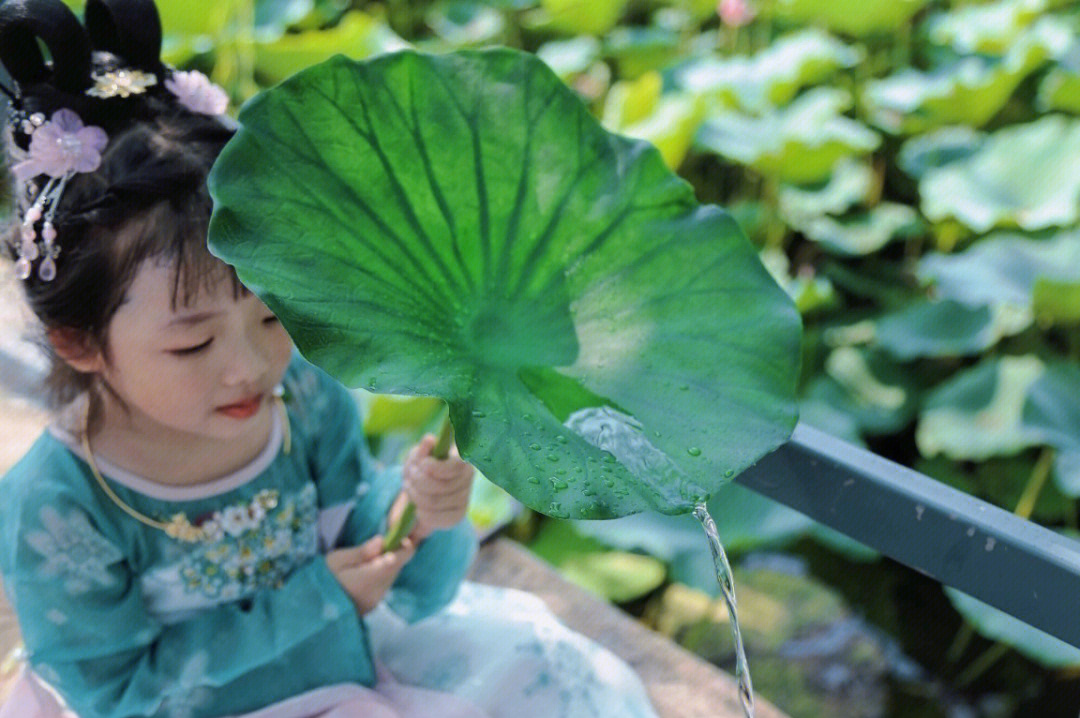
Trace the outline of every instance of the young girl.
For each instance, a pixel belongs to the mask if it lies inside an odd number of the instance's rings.
[[[0,711],[0,718],[171,716],[243,716],[257,718],[456,716],[654,716],[639,680],[618,659],[560,626],[537,599],[522,593],[461,582],[475,551],[475,538],[464,517],[474,470],[453,451],[441,462],[430,457],[434,436],[424,437],[401,466],[378,470],[368,454],[355,404],[344,388],[298,355],[275,316],[205,249],[211,204],[204,184],[211,164],[232,133],[223,92],[196,73],[176,73],[160,64],[161,25],[152,0],[88,0],[84,27],[60,0],[8,0],[0,6],[0,59],[13,81],[7,139],[18,221],[6,244],[30,306],[44,327],[53,365],[47,384],[58,414],[27,454],[0,482],[0,574],[24,635],[26,663]],[[382,536],[410,497],[417,507],[417,526],[398,550],[384,551]],[[52,60],[44,63],[38,41],[48,47]]]

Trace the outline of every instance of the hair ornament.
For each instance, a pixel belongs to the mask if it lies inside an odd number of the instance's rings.
[[[94,85],[85,91],[88,96],[103,99],[115,97],[127,98],[132,95],[145,93],[147,89],[159,83],[156,75],[133,68],[122,68],[103,72],[95,72],[92,76]]]
[[[55,244],[57,233],[52,219],[67,183],[76,173],[91,172],[100,167],[101,153],[108,143],[108,136],[102,128],[84,125],[80,117],[68,108],[57,110],[47,122],[38,112],[25,119],[22,124],[22,130],[30,129],[31,138],[27,157],[11,169],[18,180],[28,182],[41,174],[50,177],[23,216],[17,260],[15,266],[17,278],[25,280],[31,276],[31,262],[40,257],[44,257],[38,268],[38,275],[42,281],[52,281],[56,274],[55,260],[59,253],[59,246]],[[38,234],[34,226],[43,219],[40,235],[42,247],[39,251],[37,244]],[[32,192],[37,190],[34,184],[28,184]]]
[[[191,112],[204,115],[215,116],[224,114],[227,108],[229,99],[227,93],[219,86],[210,81],[206,75],[198,71],[175,71],[165,80],[164,85],[177,99],[180,104]]]

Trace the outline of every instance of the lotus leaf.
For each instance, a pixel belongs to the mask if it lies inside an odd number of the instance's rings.
[[[1046,0],[999,0],[988,4],[961,6],[933,16],[927,21],[925,27],[929,40],[936,44],[949,46],[960,54],[1005,54],[1022,32],[1046,10]]]
[[[1031,386],[1023,414],[1023,422],[1042,442],[1056,448],[1054,475],[1057,486],[1067,496],[1080,497],[1080,368],[1073,364],[1057,363],[1047,367],[1045,373]]]
[[[752,57],[738,56],[721,58],[713,56],[697,58],[675,68],[670,73],[675,85],[690,92],[698,93],[751,113],[761,113],[786,104],[804,87],[819,83],[834,74],[838,69],[852,67],[861,61],[865,53],[861,48],[850,46],[816,28],[809,28],[780,38]]]
[[[956,610],[981,634],[993,640],[1002,642],[1012,646],[1019,652],[1048,667],[1056,668],[1080,666],[1080,650],[993,607],[952,588],[946,587],[945,591]]]
[[[831,282],[825,277],[815,275],[810,267],[794,276],[790,272],[790,263],[787,257],[780,249],[767,248],[761,252],[762,262],[776,281],[790,296],[801,314],[805,315],[834,306],[839,301]]]
[[[647,509],[685,513],[733,476],[787,439],[796,419],[794,390],[799,364],[799,316],[730,217],[715,207],[698,206],[690,186],[669,171],[654,147],[605,132],[576,97],[535,55],[504,49],[433,56],[406,51],[357,63],[340,56],[307,70],[248,102],[239,115],[240,129],[218,158],[209,180],[215,203],[209,245],[279,317],[304,355],[347,385],[387,393],[443,397],[447,401],[461,455],[531,508],[560,517],[609,518]]]
[[[999,314],[989,306],[973,307],[954,301],[918,301],[902,309],[883,315],[876,321],[875,344],[899,360],[908,361],[924,357],[949,357],[975,355],[996,344],[1002,338],[1017,331],[1008,313]]]
[[[919,401],[921,388],[915,375],[882,352],[850,347],[838,347],[832,351],[826,361],[826,373],[812,381],[808,388],[805,400],[823,403],[850,417],[856,422],[860,434],[873,435],[892,433],[907,425],[914,415]]]
[[[557,568],[568,580],[601,597],[617,603],[624,603],[644,596],[662,585],[666,576],[666,568],[662,562],[651,556],[612,550],[603,543],[580,533],[574,524],[566,521],[546,522],[529,546],[531,551]]]
[[[274,41],[256,44],[255,55],[255,68],[257,73],[269,83],[276,83],[298,71],[337,53],[344,53],[354,58],[364,58],[405,48],[409,45],[393,32],[385,21],[360,11],[352,11],[345,15],[337,25],[329,29],[295,34],[287,34]]]
[[[1037,105],[1042,111],[1061,110],[1075,114],[1080,114],[1080,38],[1076,38],[1066,51],[1058,59],[1058,64],[1051,69],[1041,83],[1038,92]]]
[[[826,214],[839,215],[864,202],[870,194],[874,181],[873,171],[868,163],[850,159],[838,162],[828,180],[815,186],[781,185],[778,194],[778,202],[781,214],[788,224],[794,226],[804,224],[811,219]]]
[[[681,164],[704,117],[705,109],[702,99],[685,93],[661,94],[663,80],[659,73],[650,71],[631,81],[621,81],[612,86],[604,105],[603,124],[610,130],[631,137],[648,141],[659,149],[668,167],[674,170]]]
[[[785,108],[755,117],[732,111],[723,111],[707,119],[698,132],[696,144],[704,150],[714,152],[727,159],[751,166],[761,173],[797,184],[810,184],[826,180],[841,159],[869,154],[880,145],[880,137],[864,125],[840,114],[851,106],[851,97],[847,92],[836,88],[821,87],[808,91]]]
[[[604,43],[605,54],[615,60],[620,76],[626,78],[635,78],[644,73],[664,68],[678,55],[681,39],[680,34],[674,30],[655,26],[648,27],[621,27],[613,29],[607,36]]]
[[[927,4],[929,0],[895,0],[888,2],[857,0],[837,0],[833,2],[822,2],[818,0],[772,0],[766,6],[773,15],[793,24],[808,24],[823,25],[832,30],[858,37],[894,31],[907,24],[914,15]]]
[[[546,26],[556,31],[572,35],[587,35],[602,36],[615,26],[625,10],[627,0],[541,0],[541,7],[544,12]]]
[[[1070,320],[1078,305],[1068,303],[1072,295],[1069,288],[1080,284],[1080,230],[1061,232],[1049,238],[1038,239],[1012,233],[999,233],[980,241],[960,254],[928,254],[920,261],[918,271],[921,279],[934,282],[937,296],[963,303],[971,307],[989,307],[1011,322],[1006,333],[1015,333],[1029,326],[1037,312],[1046,321]]]
[[[815,522],[805,516],[733,482],[721,488],[708,504],[709,510],[715,521],[726,550],[732,553],[747,551],[764,546],[775,546],[799,537],[811,528]],[[687,554],[699,554],[709,560],[710,554],[699,522],[689,516],[670,516],[650,512],[608,521],[574,521],[577,531],[607,545],[627,551],[643,551],[666,562],[675,562]],[[706,571],[711,578],[712,571]]]
[[[1022,81],[1051,57],[1063,51],[1070,41],[1070,32],[1065,28],[1054,25],[1037,24],[1015,43],[1006,55],[1001,59],[982,56],[967,56],[928,72],[908,68],[884,79],[868,83],[862,94],[872,123],[893,134],[918,134],[943,125],[960,124],[981,127],[999,112]]]
[[[438,37],[455,46],[477,45],[497,41],[505,28],[504,16],[496,9],[484,3],[465,0],[450,0],[431,7],[426,16],[426,22]]]
[[[601,45],[599,40],[591,36],[584,35],[578,37],[562,40],[557,40],[546,43],[537,49],[536,55],[547,64],[564,82],[568,82],[573,76],[584,72],[600,58]]]
[[[1080,216],[1080,173],[1075,170],[1080,164],[1080,122],[1052,114],[1027,124],[1009,126],[988,136],[979,150],[967,157],[927,172],[919,184],[923,212],[930,220],[939,221],[954,218],[976,232],[985,232],[997,226],[1015,226],[1028,231],[1074,224]]]
[[[942,128],[907,140],[903,145],[897,157],[897,163],[904,172],[916,179],[920,179],[932,170],[938,169],[952,162],[964,159],[975,153],[983,145],[987,134],[965,126],[955,126]]]
[[[254,7],[254,22],[257,32],[263,36],[278,37],[289,27],[301,21],[315,9],[315,0],[256,0]],[[158,3],[158,8],[162,7],[166,3]]]
[[[916,429],[916,442],[923,456],[931,457],[940,453],[952,459],[984,460],[994,456],[1011,455],[1040,442],[1037,433],[1026,427],[1022,419],[1028,391],[1044,372],[1044,363],[1034,356],[1007,356],[982,361],[974,367],[957,374],[928,395]]]
[[[906,205],[884,202],[868,210],[848,217],[836,218],[829,216],[819,216],[795,225],[805,236],[821,245],[827,250],[840,255],[853,256],[867,255],[877,251],[896,239],[916,236],[922,229],[922,224],[916,212]]]
[[[1080,114],[1080,71],[1073,72],[1057,66],[1051,70],[1043,80],[1039,87],[1037,104],[1044,111],[1060,110],[1074,114]]]

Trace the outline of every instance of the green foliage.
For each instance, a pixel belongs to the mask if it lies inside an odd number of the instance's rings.
[[[1080,172],[1080,13],[1070,0],[760,0],[747,27],[725,25],[713,0],[431,0],[374,4],[333,0],[232,0],[207,6],[180,0],[158,0],[165,16],[167,61],[206,71],[239,101],[337,53],[360,59],[411,46],[437,52],[499,43],[534,51],[610,131],[649,141],[661,152],[621,156],[623,174],[577,188],[572,227],[589,236],[625,195],[640,203],[689,196],[661,167],[678,168],[699,200],[726,208],[755,245],[760,262],[787,292],[807,326],[798,395],[803,420],[1014,511],[1022,502],[1033,519],[1057,529],[1077,526],[1080,480]],[[281,198],[309,203],[289,221],[314,239],[306,251],[348,254],[366,246],[368,284],[351,296],[338,291],[351,332],[380,322],[354,302],[368,302],[384,314],[387,335],[407,317],[423,316],[421,336],[380,343],[356,381],[383,391],[408,389],[428,395],[410,402],[372,400],[371,439],[391,454],[403,448],[401,428],[438,409],[433,395],[458,397],[455,420],[474,429],[466,454],[506,485],[500,461],[536,458],[533,506],[565,515],[583,508],[556,498],[547,453],[563,455],[565,468],[596,469],[577,448],[538,452],[503,439],[522,424],[494,425],[494,417],[545,416],[546,437],[584,402],[610,398],[619,412],[629,407],[612,386],[639,399],[631,411],[665,455],[685,469],[700,462],[720,485],[737,463],[713,455],[727,426],[711,422],[720,380],[744,349],[703,335],[724,321],[757,329],[772,311],[743,318],[709,292],[743,270],[707,265],[693,252],[672,252],[665,233],[646,228],[638,238],[641,274],[629,274],[630,255],[606,273],[575,259],[570,238],[528,257],[538,215],[521,214],[509,273],[460,272],[458,258],[430,252],[393,196],[383,168],[334,124],[332,141],[318,134],[318,103],[305,101],[292,141],[310,134],[337,168],[362,176],[375,219],[345,208],[329,226],[324,205],[349,208],[343,188],[288,178],[301,166],[280,147],[260,153],[278,175],[266,197],[235,198],[271,224],[285,224]],[[729,516],[714,505],[730,547],[779,546],[806,534],[852,557],[850,541],[751,506]],[[676,516],[626,518],[644,550],[669,563],[669,577],[705,577],[700,527],[683,515],[683,534],[660,523]],[[499,326],[528,327],[504,337],[546,357],[575,340],[588,360],[518,370],[509,384],[467,384],[507,352],[494,337]],[[488,188],[521,178],[522,115],[503,102],[496,127],[479,134],[490,167]],[[447,145],[448,158],[427,165],[447,193],[479,207],[471,148]],[[403,183],[418,222],[434,239],[444,239],[449,226],[421,183]],[[587,294],[586,312],[571,280],[537,304],[539,286],[559,276],[554,267],[574,268],[618,291]],[[387,372],[390,356],[411,353],[454,358],[456,373]],[[712,389],[677,415],[658,411],[694,383],[681,369],[713,367],[702,382]],[[379,258],[395,242],[372,227],[382,221],[422,260],[396,269]],[[280,276],[346,285],[340,260],[326,270],[305,261]],[[561,187],[567,173],[551,163],[526,176],[526,197],[543,200],[542,186]],[[566,150],[571,135],[540,118],[532,142]],[[489,506],[476,513],[496,522],[514,501],[482,481]],[[388,158],[417,149],[414,136],[378,134]],[[632,288],[653,312],[643,321],[618,314]],[[996,641],[1001,632],[960,601],[955,606],[978,630]],[[1002,668],[992,682],[1017,695],[1029,686]],[[505,219],[513,198],[488,197],[489,221]],[[290,326],[315,343],[327,329],[304,320]],[[451,127],[463,124],[449,99],[433,112]],[[528,285],[521,299],[491,293],[503,281]],[[726,221],[710,215],[722,244],[740,233]],[[791,347],[745,351],[769,364]],[[454,227],[465,233],[480,226],[471,216],[450,215]],[[653,331],[681,305],[685,315],[667,331]],[[725,496],[738,508],[737,490],[717,486],[712,503]],[[393,103],[376,106],[388,124],[398,116]],[[422,83],[402,83],[422,96],[439,94]],[[673,287],[668,304],[643,298]],[[657,497],[633,494],[627,501],[641,508]],[[750,267],[754,252],[739,250],[739,261]],[[431,337],[457,336],[451,349]]]
[[[304,354],[347,384],[383,392],[441,397],[448,402],[461,454],[531,508],[559,517],[602,518],[649,509],[684,513],[789,435],[796,413],[793,402],[799,318],[731,219],[714,208],[697,206],[686,184],[667,171],[654,148],[605,133],[543,63],[522,52],[495,50],[438,57],[405,51],[360,64],[339,57],[309,69],[247,104],[240,116],[241,128],[217,161],[209,183],[216,202],[209,243],[280,318]]]
[[[992,639],[1005,642],[1032,659],[1052,667],[1071,667],[1080,666],[1080,650],[1022,622],[1005,613],[954,589],[946,588],[946,593],[955,608],[984,635]]]

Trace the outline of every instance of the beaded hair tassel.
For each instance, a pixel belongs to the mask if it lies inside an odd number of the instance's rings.
[[[18,279],[27,280],[32,274],[32,262],[41,257],[37,275],[43,281],[52,281],[56,275],[56,259],[59,254],[59,247],[56,243],[57,232],[53,221],[56,210],[66,185],[75,174],[94,171],[100,166],[101,154],[108,142],[108,136],[101,127],[86,126],[75,112],[66,108],[57,110],[48,121],[40,112],[24,118],[18,127],[24,133],[31,136],[27,157],[12,168],[13,175],[27,188],[21,200],[30,204],[23,213],[15,272]],[[43,174],[49,178],[39,192],[33,178]],[[41,220],[40,235],[36,227]],[[40,236],[40,250],[37,241]]]

